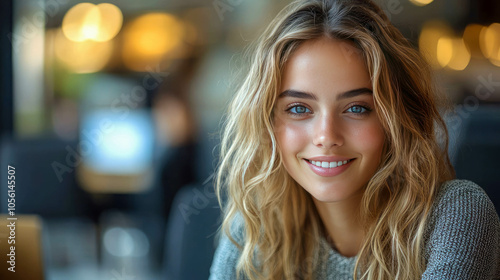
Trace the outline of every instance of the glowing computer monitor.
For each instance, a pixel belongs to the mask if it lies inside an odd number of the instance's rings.
[[[151,186],[153,174],[154,126],[150,111],[144,110],[134,110],[122,111],[118,113],[112,110],[97,110],[86,113],[81,122],[79,153],[81,157],[81,164],[78,165],[77,176],[83,188],[91,192],[110,193],[127,193],[144,191]]]

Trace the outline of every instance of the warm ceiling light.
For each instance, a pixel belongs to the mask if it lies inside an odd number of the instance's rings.
[[[120,9],[116,6],[112,4],[107,3],[97,4],[97,8],[99,9],[101,17],[99,31],[97,35],[92,39],[96,41],[101,41],[101,42],[110,40],[116,36],[120,30],[122,26],[123,20],[123,16]]]
[[[424,6],[429,4],[434,1],[432,0],[410,0],[410,2],[418,6]]]
[[[484,56],[490,60],[494,65],[500,66],[500,23],[494,23],[487,27],[488,28],[483,28],[480,34],[480,47],[482,52]]]
[[[119,8],[114,5],[107,3],[96,5],[89,3],[80,3],[69,10],[64,17],[62,25],[62,29],[65,36],[70,40],[77,42],[81,42],[87,40],[92,40],[101,42],[110,40],[115,37],[121,28],[123,20],[122,14]]]
[[[463,34],[463,39],[472,56],[477,57],[483,57],[480,46],[480,34],[481,32],[485,27],[481,25],[477,24],[470,24],[466,26],[466,27]]]
[[[454,38],[451,40],[453,52],[452,50],[452,56],[447,66],[449,68],[454,70],[461,71],[465,69],[468,65],[470,61],[471,57],[471,55],[465,44],[463,39],[461,38]]]
[[[103,42],[99,42],[88,40],[81,42],[75,42],[70,40],[65,37],[60,29],[55,36],[54,47],[56,56],[63,65],[71,71],[77,73],[91,73],[99,71],[105,67],[111,56],[113,48],[113,44],[112,41]]]
[[[449,38],[453,37],[453,31],[446,23],[439,21],[431,21],[424,24],[419,37],[419,47],[420,51],[426,59],[431,66],[435,68],[441,68],[449,62],[449,58],[445,51],[449,49],[449,42],[442,38]],[[438,48],[438,44],[440,44],[439,50]],[[439,53],[439,61],[438,58],[438,51]]]
[[[451,60],[453,53],[453,43],[451,38],[447,37],[443,37],[438,40],[437,47],[437,60],[441,67],[446,67]]]
[[[166,55],[170,55],[180,49],[185,38],[185,28],[183,23],[173,15],[162,13],[150,13],[139,17],[129,24],[124,30],[123,55],[124,62],[127,67],[136,71],[145,71],[145,68],[154,64],[158,64]]]

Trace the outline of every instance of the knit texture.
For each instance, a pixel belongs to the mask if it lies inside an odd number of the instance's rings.
[[[450,279],[473,280],[483,280],[500,279],[500,220],[493,204],[485,192],[475,183],[465,180],[451,180],[442,185],[436,198],[426,229],[424,237],[425,242],[424,255],[427,264],[426,269],[421,279],[430,280]],[[241,251],[223,234],[214,257],[211,272],[210,280],[236,280],[236,265]],[[324,240],[326,259],[318,264],[317,279],[351,279],[357,257],[344,257],[333,249]],[[243,242],[242,226],[231,228],[233,236],[239,242]]]

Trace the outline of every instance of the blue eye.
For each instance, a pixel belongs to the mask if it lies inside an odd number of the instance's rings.
[[[301,114],[310,113],[311,111],[307,108],[304,106],[298,105],[290,108],[289,111],[290,112],[294,114]]]
[[[363,114],[368,112],[370,110],[366,108],[367,107],[357,105],[353,105],[355,106],[350,107],[347,111],[351,113],[358,114]]]

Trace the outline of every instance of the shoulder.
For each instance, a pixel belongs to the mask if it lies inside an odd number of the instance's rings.
[[[224,231],[220,231],[220,237],[219,244],[214,255],[210,272],[210,280],[232,280],[236,279],[236,268],[240,254],[240,247],[233,243]],[[241,216],[236,216],[233,220],[230,229],[231,238],[241,246],[244,244],[244,224]]]
[[[500,276],[500,221],[493,204],[485,192],[475,183],[465,180],[452,180],[444,183],[439,190],[429,218],[425,235],[425,250],[424,255],[427,262],[427,268],[422,279],[495,279]]]
[[[491,200],[482,188],[473,182],[466,180],[456,180],[448,181],[442,184],[437,193],[433,207],[430,214],[430,222],[437,226],[446,224],[454,228],[460,227],[463,230],[471,230],[477,227],[492,229],[498,227],[499,221],[498,215],[494,206]]]
[[[458,201],[463,201],[464,199],[462,198],[464,195],[470,198],[474,198],[481,201],[486,200],[490,200],[489,198],[482,188],[475,183],[471,181],[467,180],[454,179],[454,180],[447,181],[440,186],[442,187],[439,188],[436,201],[439,201],[439,199],[460,198]]]

